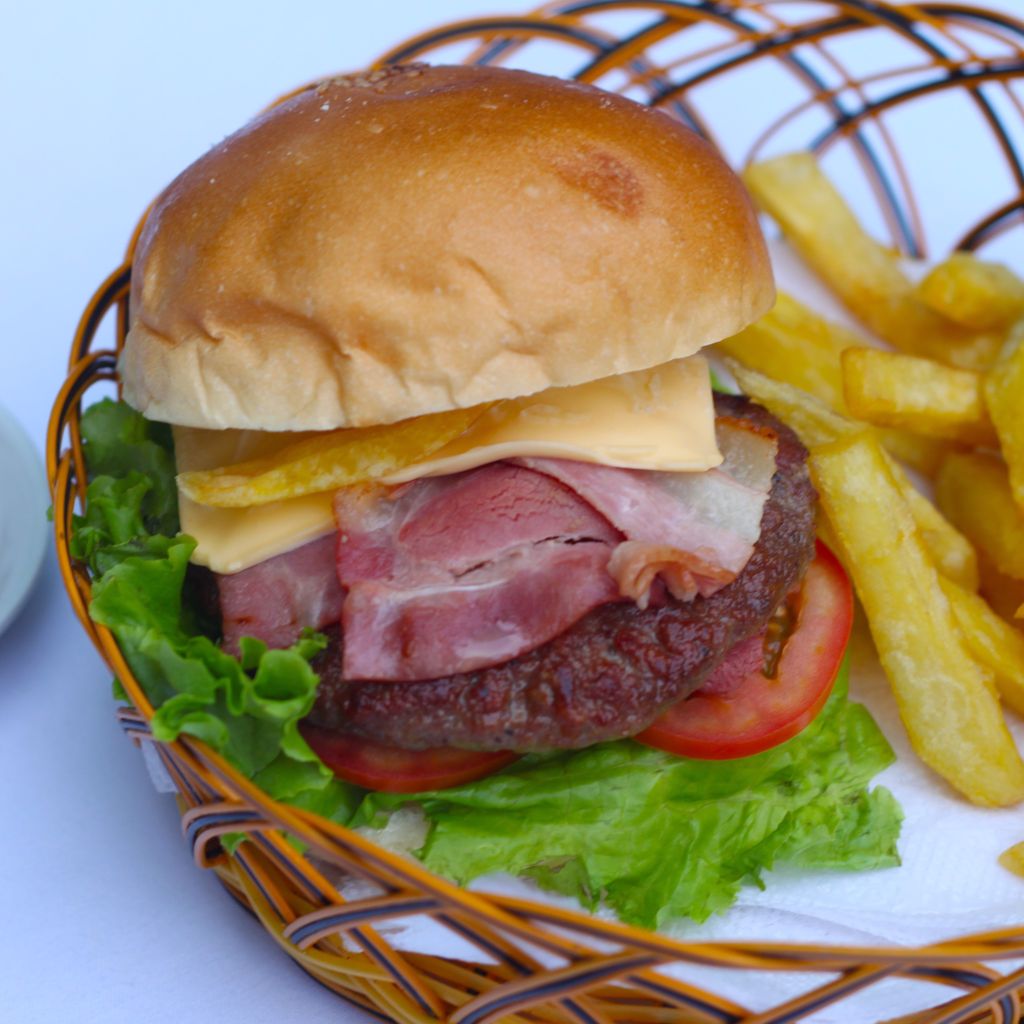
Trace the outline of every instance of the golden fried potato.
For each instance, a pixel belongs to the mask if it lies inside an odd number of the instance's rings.
[[[839,545],[831,525],[827,517],[819,506],[816,516],[816,534],[819,540],[824,543],[827,547],[839,556]]]
[[[864,344],[857,336],[845,328],[827,321],[787,294],[779,292],[774,308],[738,334],[719,343],[714,350],[734,359],[747,367],[806,391],[837,412],[845,410],[840,357],[845,348]]]
[[[1012,871],[1024,880],[1024,843],[1018,843],[999,854],[999,863],[1009,871]]]
[[[885,448],[893,457],[909,466],[925,477],[932,479],[942,462],[951,449],[951,444],[941,439],[914,434],[902,429],[888,428],[877,428],[879,436]]]
[[[844,395],[851,416],[885,427],[903,428],[916,434],[971,444],[995,444],[996,436],[982,393],[983,376],[973,371],[952,368],[929,359],[863,347],[845,349],[841,356]]]
[[[1008,468],[1011,488],[1018,507],[1024,516],[1024,321],[1020,322],[1011,334],[995,366],[984,377],[984,396]]]
[[[797,433],[803,443],[808,447],[832,442],[838,439],[873,431],[870,426],[849,419],[834,411],[815,396],[791,384],[746,367],[731,359],[726,359],[726,366],[733,375],[743,392],[765,407]]]
[[[941,586],[948,599],[969,651],[985,667],[994,674],[996,686],[1005,703],[1019,714],[1024,715],[1024,633],[1010,625],[993,610],[984,599],[949,580],[940,577]]]
[[[890,463],[893,477],[914,518],[924,544],[935,566],[943,576],[971,592],[976,591],[981,583],[976,551],[972,545],[913,484],[899,467]]]
[[[829,284],[849,309],[877,335],[901,350],[967,369],[985,369],[994,361],[1002,340],[998,334],[972,332],[940,315],[919,300],[913,285],[902,271],[897,255],[869,236],[818,165],[812,153],[799,152],[750,166],[744,173],[744,180],[759,206],[772,217],[805,260]]]
[[[1024,597],[1024,580],[1015,579],[1001,572],[982,550],[977,550],[977,557],[979,576],[979,592],[998,615],[1013,625],[1020,619],[1024,619]]]
[[[810,461],[811,474],[864,607],[879,656],[892,686],[913,747],[924,762],[975,803],[1003,807],[1024,800],[1024,765],[1007,728],[988,673],[967,651],[951,608],[906,502],[892,477],[889,460],[875,437],[863,433],[814,449]]]
[[[983,260],[968,252],[956,252],[935,266],[917,286],[916,295],[929,307],[951,320],[967,328],[979,331],[1002,331],[1008,329],[1015,321],[1024,317],[1024,282],[1005,265]]]
[[[845,415],[848,411],[844,395],[840,359],[845,349],[862,346],[863,342],[857,335],[840,325],[828,321],[785,293],[779,293],[774,309],[738,334],[719,343],[714,350],[753,370],[806,391],[834,412]],[[935,473],[949,447],[940,440],[918,436],[896,428],[882,431],[883,443],[892,454],[929,478]]]
[[[944,460],[936,479],[936,499],[942,512],[987,558],[998,572],[1018,580],[1024,580],[1024,517],[1014,501],[1005,464],[997,456],[976,452],[951,454]]]
[[[879,436],[874,429],[834,413],[807,393],[727,360],[727,365],[744,392],[767,408],[796,432],[806,446],[810,448],[861,435]],[[892,476],[909,507],[932,559],[943,574],[971,590],[978,589],[979,573],[974,547],[911,482],[902,468],[887,459]]]
[[[466,431],[485,412],[486,405],[428,415],[387,425],[334,431],[307,438],[280,451],[276,455],[209,470],[196,470],[179,474],[178,482],[181,492],[197,503],[219,507],[244,507],[264,504],[281,499],[322,492],[381,477],[423,459]]]
[[[1009,848],[1000,855],[998,859],[999,864],[1020,877],[1024,878],[1024,841]]]

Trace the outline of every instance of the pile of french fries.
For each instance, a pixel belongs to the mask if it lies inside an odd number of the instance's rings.
[[[867,234],[810,154],[798,153],[751,166],[744,179],[756,202],[781,228],[791,244],[880,342],[877,348],[845,328],[829,323],[785,294],[768,316],[717,347],[741,389],[794,429],[810,451],[809,469],[821,500],[820,534],[842,559],[854,582],[885,672],[892,685],[911,743],[921,759],[972,802],[1001,807],[1024,801],[1024,763],[1004,720],[1003,705],[1024,715],[1024,473],[1024,283],[1006,268],[963,253],[952,255],[916,284],[905,274],[898,257]],[[1003,863],[1024,867],[1024,845]]]

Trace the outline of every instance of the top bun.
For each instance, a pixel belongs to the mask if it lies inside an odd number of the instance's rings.
[[[275,430],[317,430],[378,424],[637,370],[690,354],[743,328],[772,305],[773,286],[767,254],[749,198],[712,146],[662,113],[592,87],[511,69],[411,65],[332,79],[303,91],[255,119],[186,169],[156,201],[140,237],[133,265],[130,330],[120,364],[125,398],[150,418],[197,427]]]

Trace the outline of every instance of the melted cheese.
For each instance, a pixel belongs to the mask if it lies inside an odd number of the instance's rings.
[[[495,405],[464,434],[426,460],[385,478],[386,483],[399,483],[425,476],[455,473],[495,461],[520,456],[563,458],[620,467],[677,472],[715,468],[722,460],[715,439],[714,416],[707,362],[697,355],[649,369],[549,391]],[[199,541],[192,560],[221,573],[233,573],[333,531],[332,494],[326,493],[288,499],[252,508],[226,509],[201,506],[179,494],[181,528]],[[308,435],[243,431],[212,431],[174,427],[178,470],[207,469],[270,455]]]
[[[706,360],[700,356],[678,360],[643,371],[597,380],[573,387],[555,388],[533,395],[496,404],[465,432],[426,460],[384,478],[387,483],[399,483],[422,477],[458,472],[503,459],[526,456],[560,458],[618,467],[679,472],[711,469],[721,462],[715,439],[710,383]]]
[[[182,532],[189,534],[198,541],[191,561],[221,573],[233,573],[334,531],[331,493],[314,494],[247,508],[218,508],[201,505],[184,496],[179,489],[179,514]],[[234,430],[206,430],[173,426],[175,454],[178,471],[207,469],[271,455],[285,446],[312,435],[296,433],[276,433]]]

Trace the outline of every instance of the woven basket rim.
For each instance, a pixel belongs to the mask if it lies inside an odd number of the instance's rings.
[[[500,934],[547,946],[573,964],[592,963],[580,939],[618,943],[624,951],[606,977],[641,986],[663,985],[677,1007],[705,1000],[709,1019],[746,1020],[742,1006],[688,986],[653,980],[652,967],[675,959],[727,967],[841,972],[841,977],[817,990],[835,998],[882,977],[912,976],[981,990],[999,1020],[1010,1021],[1019,1010],[1024,970],[1001,976],[981,962],[1024,959],[1024,913],[1020,927],[976,934],[918,947],[833,946],[754,941],[686,942],[539,903],[468,892],[346,828],[272,800],[200,740],[184,737],[167,745],[154,740],[146,728],[155,713],[110,632],[87,615],[91,581],[84,567],[73,560],[68,549],[73,508],[84,500],[85,471],[78,423],[83,396],[100,380],[119,385],[115,350],[91,348],[105,315],[116,311],[118,345],[126,332],[131,256],[148,209],[132,233],[126,260],[104,280],[84,310],[71,346],[67,377],[53,404],[47,438],[47,476],[50,484],[60,573],[77,616],[100,654],[127,690],[132,706],[118,711],[124,728],[137,743],[153,743],[178,786],[184,811],[183,823],[198,864],[214,868],[231,891],[257,913],[287,951],[311,970],[300,954],[321,939],[300,944],[294,923],[276,928],[273,918],[285,901],[282,878],[298,868],[299,857],[277,834],[284,831],[299,838],[324,861],[382,880],[391,901],[414,894],[480,926],[481,934],[501,946]],[[437,993],[420,979],[405,977],[407,954],[396,955],[370,927],[358,932],[363,952],[390,970],[409,1005],[397,1002],[386,1011],[412,1021],[414,1011],[434,1018],[444,1015]],[[447,29],[485,37],[512,31],[565,20],[564,4],[553,4],[520,19],[471,19]],[[227,815],[241,808],[251,809],[255,854],[240,850],[230,862],[217,846]],[[307,898],[339,906],[336,892],[320,873],[309,868]],[[426,51],[439,29],[390,50],[374,66]],[[963,5],[935,3],[904,8],[900,16],[930,18]],[[893,7],[861,0],[830,0],[836,7],[861,13]],[[352,995],[340,982],[331,986],[366,1009],[380,1013],[380,1004]],[[1024,22],[993,12],[1024,38]],[[582,991],[578,975],[563,983],[566,994]],[[679,9],[681,4],[648,2],[645,7]],[[730,0],[738,9],[758,5],[752,0]],[[971,983],[955,977],[957,972],[975,972]],[[477,1020],[460,1012],[453,1019]],[[791,1018],[763,1016],[766,1022]]]

